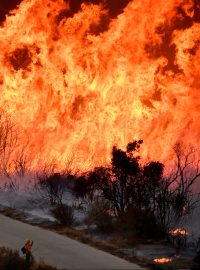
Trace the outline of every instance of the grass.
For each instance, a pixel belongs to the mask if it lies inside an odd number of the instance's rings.
[[[20,257],[19,253],[15,250],[11,250],[7,248],[1,247],[0,248],[0,269],[3,270],[56,270],[56,268],[49,266],[43,263],[35,263],[29,266],[26,263],[24,258]]]

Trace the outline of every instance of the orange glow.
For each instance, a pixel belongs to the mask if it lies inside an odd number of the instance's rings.
[[[171,230],[170,229],[169,234],[173,235],[177,235],[178,234],[184,236],[188,235],[188,231],[184,229],[180,228],[175,228],[177,229]]]
[[[169,258],[157,258],[153,260],[154,262],[162,264],[171,262],[173,260]]]
[[[69,11],[70,5],[66,1],[24,0],[15,11],[10,14],[0,29],[0,88],[1,94],[0,107],[10,115],[27,148],[26,152],[33,168],[37,168],[43,163],[55,161],[59,169],[63,169],[69,161],[74,169],[85,170],[101,165],[105,165],[109,162],[112,145],[117,145],[122,149],[133,139],[144,139],[141,155],[146,160],[152,159],[164,162],[171,158],[172,148],[176,142],[180,140],[198,146],[200,137],[200,123],[199,119],[200,101],[200,24],[196,18],[193,0],[162,0],[130,1],[120,15],[110,18],[110,22],[104,30],[102,18],[109,17],[108,10],[101,4],[96,4],[83,3],[79,11],[72,16],[61,16],[62,10]]]

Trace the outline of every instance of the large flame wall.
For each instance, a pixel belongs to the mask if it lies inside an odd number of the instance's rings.
[[[143,139],[142,154],[145,159],[149,158],[164,161],[169,159],[172,147],[179,140],[198,146],[200,135],[200,13],[199,0],[170,0],[98,1],[28,0],[24,0],[4,21],[0,29],[0,89],[1,93],[0,106],[11,115],[24,140],[30,141],[28,154],[35,165],[55,159],[61,168],[65,165],[66,160],[72,160],[75,167],[83,170],[104,164],[109,161],[111,148],[115,144],[122,148],[133,139]]]

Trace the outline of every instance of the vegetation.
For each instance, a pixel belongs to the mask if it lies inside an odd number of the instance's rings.
[[[45,172],[43,174],[39,175],[38,174],[37,181],[38,179],[37,186],[37,187],[41,194],[44,200],[45,200],[49,201],[52,206],[54,206],[58,204],[62,204],[64,192],[66,191],[67,185],[67,179],[60,174],[58,173],[49,174]]]
[[[194,171],[195,160],[193,156],[194,151],[192,150],[185,152],[182,149],[180,144],[175,147],[175,151],[177,160],[176,167],[170,175],[164,177],[164,165],[158,161],[152,161],[146,164],[141,164],[140,159],[139,151],[143,141],[141,140],[127,144],[126,152],[113,146],[112,152],[111,167],[99,167],[88,173],[80,176],[76,181],[73,191],[75,196],[82,199],[86,198],[93,202],[100,202],[102,205],[96,203],[92,205],[88,215],[88,220],[93,220],[93,223],[104,231],[104,225],[108,220],[112,220],[111,225],[115,224],[115,228],[121,228],[121,231],[131,232],[138,237],[146,239],[151,237],[151,239],[164,237],[174,222],[178,222],[183,216],[190,213],[198,201],[198,197],[193,195],[192,188],[193,185],[200,175],[198,167],[198,160]],[[108,208],[106,212],[102,212],[106,204]],[[113,213],[108,218],[108,213]]]
[[[54,207],[51,211],[54,217],[60,225],[65,226],[71,226],[75,223],[74,210],[72,207],[66,204],[64,204],[60,203],[55,206]]]
[[[39,193],[40,193],[43,200],[49,203],[51,209],[50,212],[60,225],[65,226],[71,226],[73,225],[75,221],[74,212],[74,208],[66,203],[64,200],[64,196],[67,191],[68,193],[73,185],[73,184],[75,176],[69,173],[65,174],[55,173],[50,173],[47,171],[43,171],[43,173],[37,176],[37,181],[36,188]]]
[[[27,265],[24,258],[20,257],[18,251],[13,251],[9,249],[5,248],[0,248],[0,269],[3,270],[28,270],[26,269],[33,270],[56,270],[56,268],[43,264],[34,264],[30,266],[27,266]]]
[[[109,233],[113,232],[114,228],[113,218],[112,217],[109,213],[110,208],[108,203],[101,201],[99,202],[95,202],[89,210],[85,219],[85,223],[88,225],[89,229],[91,225],[95,225],[96,227],[97,232]]]
[[[122,234],[126,231],[128,239],[130,234],[137,238],[150,239],[155,239],[164,237],[172,226],[180,221],[184,217],[192,212],[199,200],[198,194],[195,194],[193,188],[200,176],[199,163],[199,157],[193,148],[185,149],[178,143],[174,148],[176,159],[176,165],[168,175],[164,174],[164,164],[158,161],[151,161],[145,164],[141,161],[140,152],[143,142],[142,140],[136,140],[127,144],[126,151],[114,146],[112,149],[111,162],[109,166],[103,167],[96,167],[93,170],[78,176],[73,174],[69,171],[64,173],[57,173],[54,169],[50,170],[45,169],[37,175],[37,191],[41,194],[41,198],[50,206],[52,214],[60,225],[65,226],[72,226],[75,220],[74,215],[75,204],[78,202],[81,208],[84,203],[87,210],[87,216],[85,221],[89,228],[94,225],[98,231],[110,233],[115,231]],[[0,172],[3,172],[9,179],[9,168],[14,168],[16,174],[21,177],[26,174],[28,166],[28,161],[26,155],[26,147],[22,149],[15,161],[11,161],[12,154],[19,139],[16,133],[15,127],[11,122],[9,117],[0,113],[0,158],[1,164]],[[74,194],[74,199],[73,206],[66,202],[66,193],[70,191]],[[7,188],[14,189],[18,186],[12,178]]]

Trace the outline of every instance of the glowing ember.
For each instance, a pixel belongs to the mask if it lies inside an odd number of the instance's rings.
[[[177,229],[171,230],[170,229],[169,234],[174,235],[180,235],[184,236],[188,235],[188,231],[184,229],[180,228],[175,228]]]
[[[153,260],[154,262],[162,264],[171,262],[173,260],[169,258],[157,258]]]
[[[83,170],[106,164],[110,158],[111,147],[116,143],[121,149],[134,139],[143,139],[142,155],[144,159],[156,159],[162,162],[169,159],[173,145],[180,139],[188,143],[199,145],[200,133],[199,109],[200,105],[200,36],[199,1],[186,0],[151,1],[127,0],[118,7],[115,1],[69,1],[23,0],[17,9],[8,16],[0,28],[0,89],[1,93],[0,106],[10,115],[27,148],[26,152],[34,167],[38,167],[41,163],[55,161],[59,168],[64,168],[67,161],[75,168]]]

